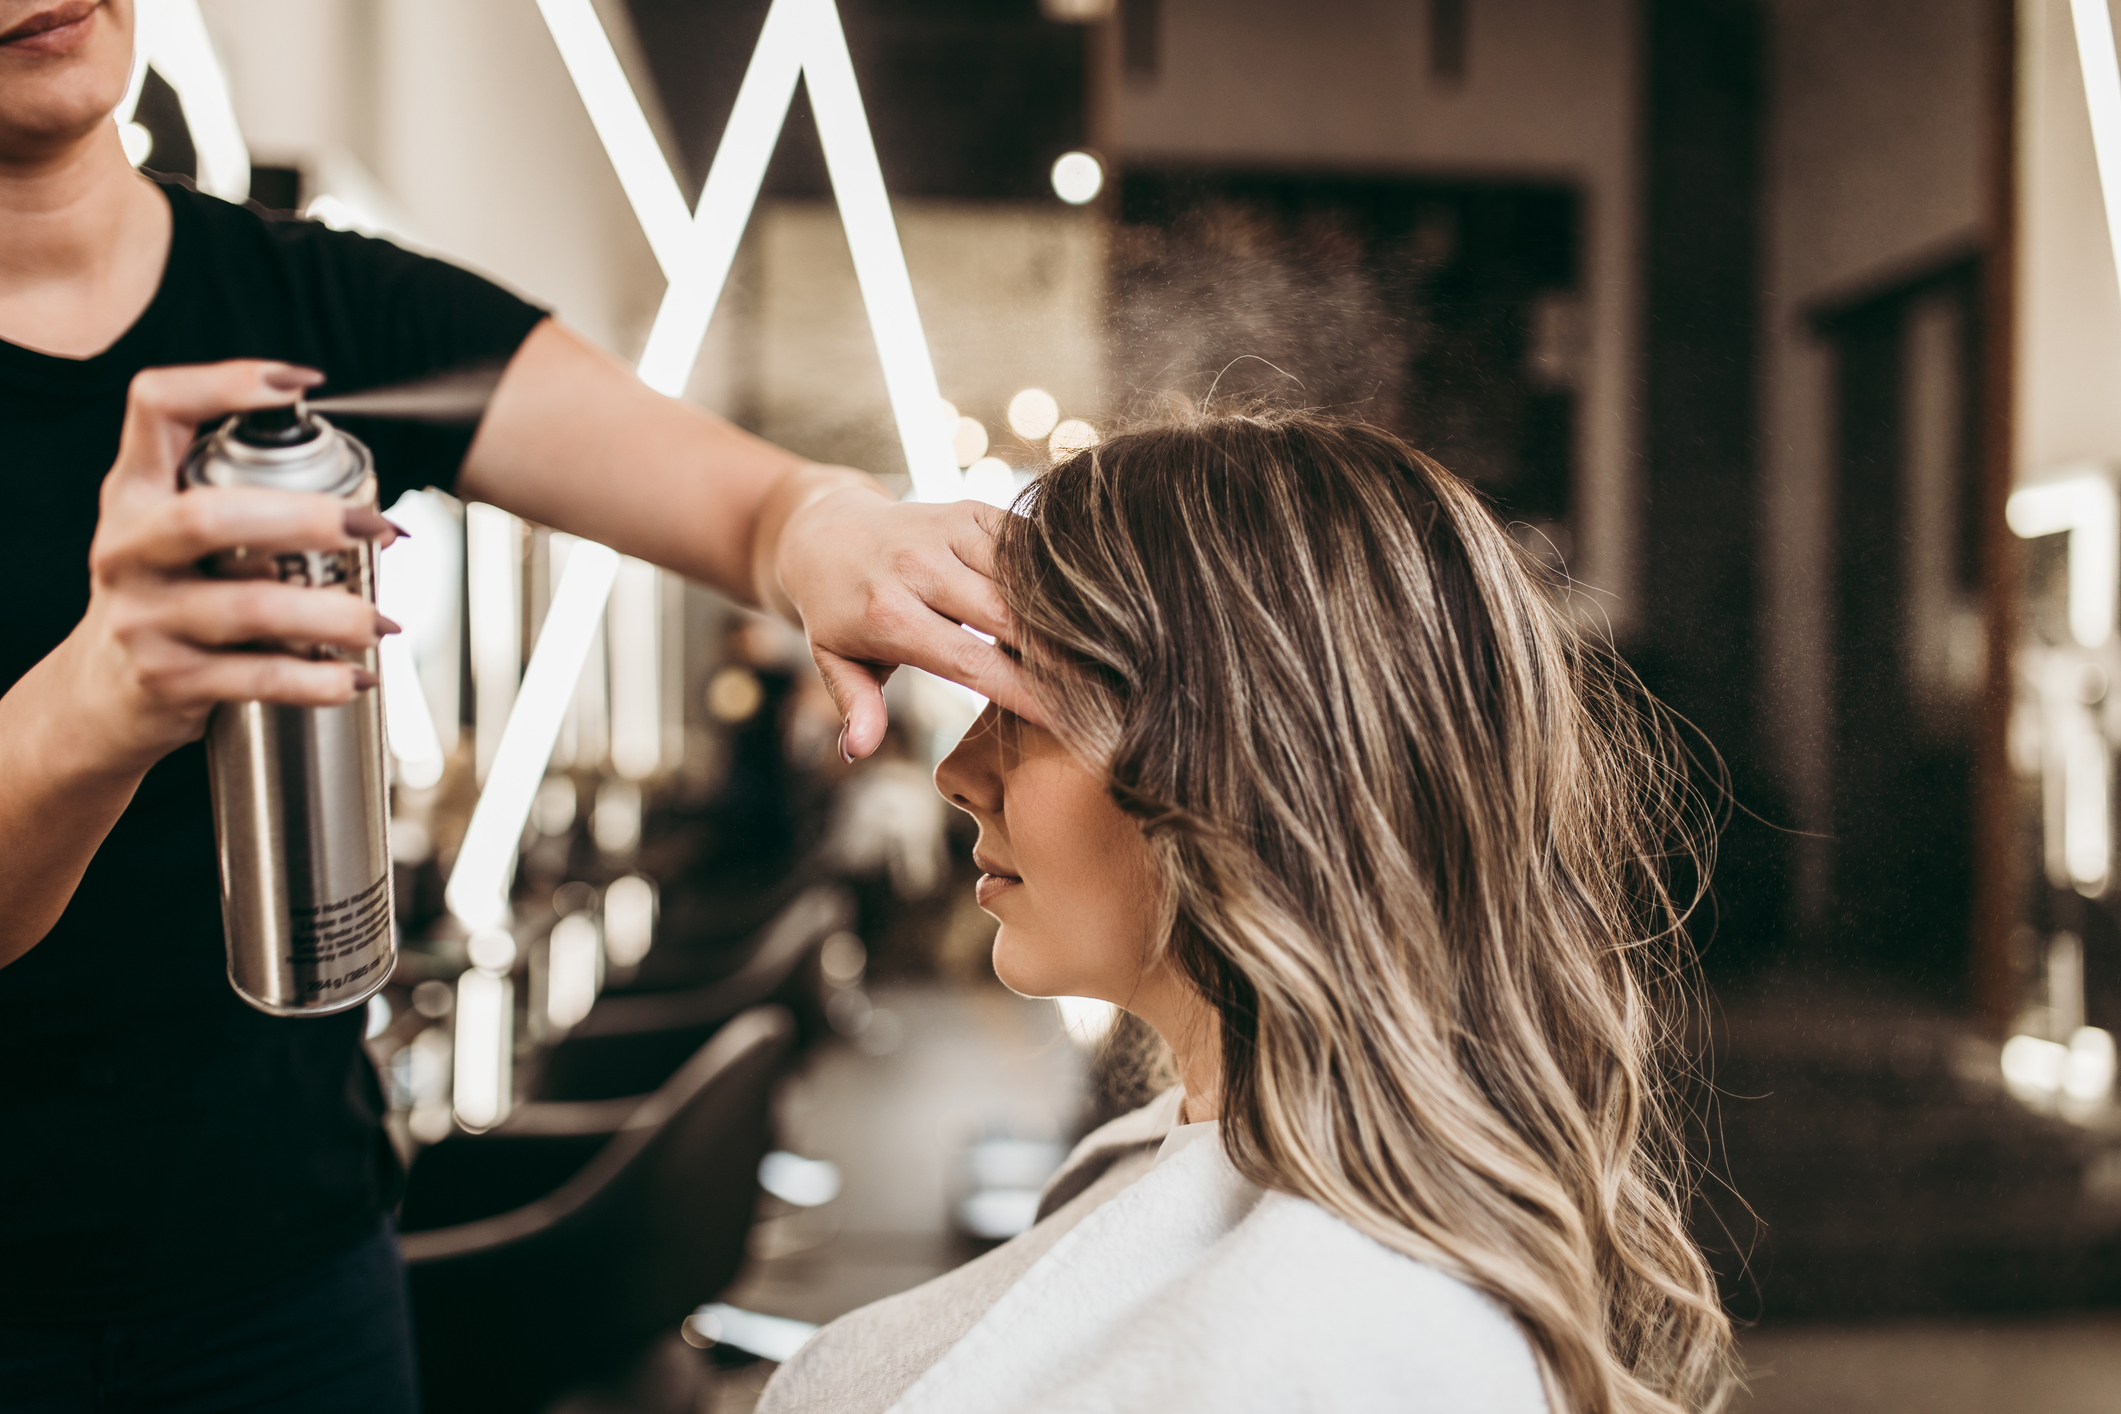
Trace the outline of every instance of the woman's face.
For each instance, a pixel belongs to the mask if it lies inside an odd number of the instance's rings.
[[[938,788],[951,803],[973,815],[981,828],[974,858],[984,873],[978,884],[978,904],[1001,923],[994,947],[994,969],[1004,984],[1027,996],[1092,996],[1136,1011],[1168,982],[1148,967],[1160,908],[1152,853],[1139,830],[1114,802],[1102,777],[1086,768],[1054,735],[990,704],[935,774]]]
[[[67,148],[108,118],[126,92],[133,57],[134,0],[0,0],[0,159],[33,160]]]

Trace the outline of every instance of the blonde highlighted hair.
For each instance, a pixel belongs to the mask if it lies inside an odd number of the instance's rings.
[[[1221,1018],[1223,1135],[1234,1164],[1258,1184],[1310,1198],[1380,1242],[1468,1280],[1511,1310],[1539,1355],[1557,1414],[1661,1414],[1717,1408],[1731,1383],[1730,1327],[1685,1221],[1689,1173],[1667,1068],[1689,960],[1684,930],[1712,834],[1667,720],[1466,485],[1386,432],[1315,414],[1211,415],[1120,436],[1055,468],[1034,485],[1000,532],[996,573],[1061,734],[1108,773],[1113,795],[1149,838],[1166,887],[1169,953]]]

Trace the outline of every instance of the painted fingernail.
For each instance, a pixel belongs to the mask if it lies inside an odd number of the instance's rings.
[[[396,532],[392,523],[373,509],[363,508],[353,508],[345,511],[342,522],[345,533],[351,537],[363,539],[376,539],[388,536],[394,539]]]
[[[262,373],[262,381],[269,387],[282,391],[297,391],[313,387],[325,381],[325,376],[321,371],[303,366],[288,364],[269,365]]]
[[[402,626],[387,616],[377,613],[375,616],[376,630],[379,636],[402,633]]]
[[[847,730],[843,727],[838,740],[838,748],[844,762],[851,766],[854,762],[855,758],[848,749],[846,744]]]
[[[377,674],[365,669],[355,668],[352,673],[352,679],[354,690],[358,692],[374,688],[379,685],[379,678]]]

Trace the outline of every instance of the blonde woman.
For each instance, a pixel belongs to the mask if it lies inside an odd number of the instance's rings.
[[[1511,1414],[1664,1414],[1715,1408],[1730,1382],[1730,1329],[1682,1218],[1687,1185],[1660,1067],[1685,943],[1665,864],[1676,852],[1691,869],[1701,819],[1664,725],[1465,485],[1384,432],[1307,415],[1218,416],[1118,438],[1049,472],[1000,533],[996,573],[1053,730],[991,708],[936,774],[943,795],[979,821],[980,905],[999,920],[994,966],[1019,993],[1103,997],[1147,1023],[1168,1045],[1181,1086],[1085,1139],[1049,1190],[1033,1230],[957,1271],[829,1325],[777,1375],[761,1412],[1432,1410]]]

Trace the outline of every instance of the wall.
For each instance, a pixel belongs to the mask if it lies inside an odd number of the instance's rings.
[[[1981,0],[1770,0],[1762,373],[1763,462],[1761,616],[1764,713],[1771,758],[1801,830],[1823,834],[1832,828],[1834,513],[1831,370],[1824,346],[1810,332],[1807,313],[1897,278],[1952,250],[1973,247],[1980,237],[1985,76]],[[1800,837],[1796,901],[1801,917],[1817,923],[1831,898],[1831,843],[1823,838]]]
[[[255,162],[285,166],[331,146],[361,147],[370,105],[361,0],[202,0],[201,7],[231,86],[237,117]]]
[[[1464,79],[1431,78],[1426,5],[1399,0],[1342,0],[1329,4],[1289,4],[1282,0],[1160,0],[1160,64],[1153,78],[1106,76],[1112,92],[1103,139],[1123,161],[1152,160],[1567,179],[1586,192],[1586,291],[1589,346],[1578,447],[1578,545],[1572,568],[1581,580],[1610,594],[1616,624],[1625,628],[1639,585],[1636,545],[1639,429],[1636,425],[1639,18],[1634,0],[1482,0],[1470,6]]]

